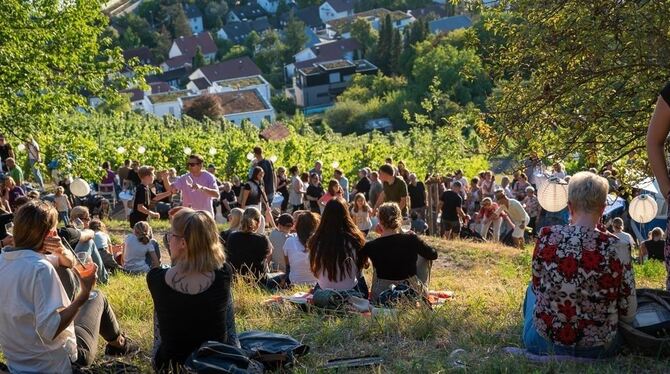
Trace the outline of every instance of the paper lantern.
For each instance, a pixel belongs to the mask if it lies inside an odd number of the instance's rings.
[[[17,148],[19,152],[24,152],[26,148],[27,147],[23,144],[19,144],[17,147]]]
[[[276,163],[276,162],[278,158],[276,155],[272,155],[269,159],[272,163]]]
[[[208,153],[212,156],[216,155],[217,153],[217,149],[213,147],[210,147]]]
[[[341,164],[337,161],[334,161],[332,164],[333,169],[335,169],[339,167],[340,165]]]
[[[635,221],[639,223],[647,223],[652,221],[656,216],[658,212],[658,206],[655,200],[649,195],[644,194],[638,196],[632,200],[630,204],[629,211],[631,218]]]
[[[559,212],[567,207],[568,199],[568,184],[557,178],[551,178],[538,185],[538,200],[543,209],[549,212]]]
[[[192,153],[192,149],[188,147],[184,147],[183,149],[183,153],[186,155],[190,155]]]
[[[121,146],[116,149],[116,151],[117,153],[122,154],[126,152],[126,149],[123,147]]]
[[[246,155],[247,160],[251,161],[252,160],[254,159],[254,154],[250,152]]]
[[[82,197],[86,196],[90,194],[90,187],[88,183],[84,180],[80,178],[76,178],[71,182],[70,187],[70,189],[73,195],[74,195],[78,197]]]
[[[146,152],[146,148],[143,146],[139,146],[137,150],[138,153],[140,154],[144,154]]]

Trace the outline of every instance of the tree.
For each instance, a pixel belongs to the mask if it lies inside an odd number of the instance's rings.
[[[0,1],[0,34],[2,38],[0,54],[0,126],[8,133],[17,136],[29,133],[50,134],[50,124],[54,123],[55,113],[72,113],[78,107],[88,108],[85,94],[105,98],[112,98],[118,95],[116,88],[125,86],[128,82],[118,74],[125,65],[120,49],[111,47],[111,38],[100,38],[108,24],[108,20],[101,11],[101,2],[97,0],[69,2],[35,1],[27,2],[14,0]]]
[[[205,58],[202,52],[201,46],[197,46],[195,55],[193,58],[193,65],[192,65],[194,70],[199,68],[205,65]]]
[[[177,4],[164,8],[170,21],[169,26],[170,30],[174,39],[180,36],[192,36],[192,31],[189,22],[183,9],[181,4]]]
[[[158,35],[156,46],[152,50],[153,54],[159,62],[163,62],[168,56],[172,43],[172,38],[170,33],[165,26],[161,26],[163,27]]]
[[[395,29],[393,33],[392,43],[392,47],[391,52],[389,58],[389,72],[396,73],[400,73],[400,59],[402,52],[403,43],[401,35],[399,30]]]
[[[213,119],[217,119],[225,114],[217,96],[212,94],[204,94],[187,104],[184,109],[184,113],[190,117],[198,120],[202,120],[206,118]]]
[[[222,27],[224,23],[223,20],[229,9],[228,4],[224,1],[209,1],[204,8],[203,15],[204,20],[203,21],[206,29],[216,29]]]
[[[284,113],[293,116],[296,112],[296,105],[294,100],[290,97],[284,94],[280,95],[276,95],[272,96],[271,101],[273,107],[279,112]]]
[[[393,26],[390,15],[388,13],[384,19],[383,19],[380,27],[379,40],[377,48],[377,60],[375,61],[378,67],[385,73],[389,74],[391,53],[393,49]]]
[[[119,41],[121,48],[125,49],[129,49],[139,47],[141,43],[139,36],[136,34],[132,28],[127,28],[124,33],[121,34]]]
[[[307,36],[305,33],[305,24],[301,21],[295,17],[291,17],[286,27],[285,34],[285,43],[287,47],[286,51],[290,57],[297,53],[303,49],[307,41]],[[291,58],[288,58],[284,61],[287,61]]]
[[[646,129],[660,88],[667,82],[670,65],[670,46],[667,42],[670,27],[664,14],[670,14],[670,1],[563,1],[550,4],[528,0],[519,0],[510,8],[512,23],[497,10],[498,17],[490,17],[488,28],[504,37],[511,48],[502,47],[490,54],[496,62],[496,73],[499,78],[497,91],[491,99],[491,143],[496,148],[522,155],[532,149],[560,160],[577,155],[600,163],[618,160],[628,163],[626,169],[645,169],[644,151]]]
[[[256,50],[259,45],[261,38],[257,32],[256,31],[252,31],[246,38],[244,43],[248,50],[251,52],[252,56],[255,55]]]
[[[250,56],[250,52],[249,51],[245,46],[241,45],[233,45],[225,56],[223,56],[222,60],[227,60],[239,57],[246,56]]]
[[[353,23],[351,27],[351,37],[355,39],[360,42],[363,48],[363,57],[365,58],[374,51],[374,49],[377,44],[379,37],[378,32],[372,28],[369,22],[362,18],[357,18]]]

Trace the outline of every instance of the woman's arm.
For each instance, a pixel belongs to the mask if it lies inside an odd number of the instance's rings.
[[[670,178],[665,157],[664,147],[666,138],[670,132],[670,108],[663,98],[659,97],[651,120],[649,126],[646,139],[648,158],[653,172],[659,184],[662,194],[667,197],[670,192]]]
[[[166,191],[155,195],[152,199],[153,202],[157,202],[173,195],[171,191]]]
[[[243,191],[242,189],[242,193],[240,201],[240,208],[244,209],[245,208],[247,199],[249,194],[249,190],[244,189]]]
[[[648,253],[645,242],[642,242],[639,247],[639,263],[642,264],[643,264],[645,259],[648,255]]]
[[[149,253],[151,260],[152,263],[151,268],[156,268],[160,266],[160,262],[155,252],[152,247],[152,249]]]

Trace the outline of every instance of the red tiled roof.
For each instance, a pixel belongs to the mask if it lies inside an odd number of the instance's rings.
[[[135,102],[143,100],[145,93],[140,89],[127,89],[125,90],[121,90],[120,93],[125,94],[129,94],[129,98],[131,102]]]
[[[214,82],[222,80],[245,77],[257,75],[262,75],[261,71],[253,61],[247,56],[237,58],[210,65],[203,66],[199,69],[210,82]]]
[[[276,122],[276,123],[268,127],[261,132],[260,135],[263,139],[270,141],[278,141],[286,138],[290,136],[290,132],[288,128],[284,124],[280,122]]]
[[[143,46],[138,48],[128,49],[123,51],[123,58],[127,61],[133,58],[137,58],[140,62],[144,61],[153,62],[153,55],[148,47]]]
[[[269,109],[258,93],[258,91],[254,89],[233,91],[206,95],[213,95],[219,102],[223,110],[224,115],[251,112]],[[203,96],[201,95],[182,98],[182,102],[185,108],[189,106],[195,100]]]
[[[184,37],[184,36],[178,38],[174,40],[182,54],[183,55],[194,57],[196,53],[197,47],[200,46],[203,54],[207,54],[216,53],[218,49],[210,33],[208,32],[204,32],[197,35]]]
[[[161,82],[155,82],[149,83],[149,85],[151,89],[151,93],[154,94],[167,92],[171,91],[171,88],[169,84],[165,82],[159,81]]]
[[[164,63],[165,64],[172,69],[174,69],[182,67],[186,65],[187,64],[192,64],[192,62],[193,56],[187,55],[182,55],[176,57],[165,60]]]

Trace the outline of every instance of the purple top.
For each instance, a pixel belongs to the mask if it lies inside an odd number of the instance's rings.
[[[115,183],[116,172],[115,174],[112,170],[107,170],[107,174],[106,177],[101,180],[101,184],[111,184]]]
[[[209,212],[214,218],[214,211],[212,202],[213,198],[201,191],[191,189],[188,185],[187,180],[189,176],[195,184],[208,188],[218,190],[215,177],[207,171],[202,171],[200,175],[196,177],[189,173],[181,176],[171,185],[182,192],[183,206],[191,208],[195,210],[201,210]]]

